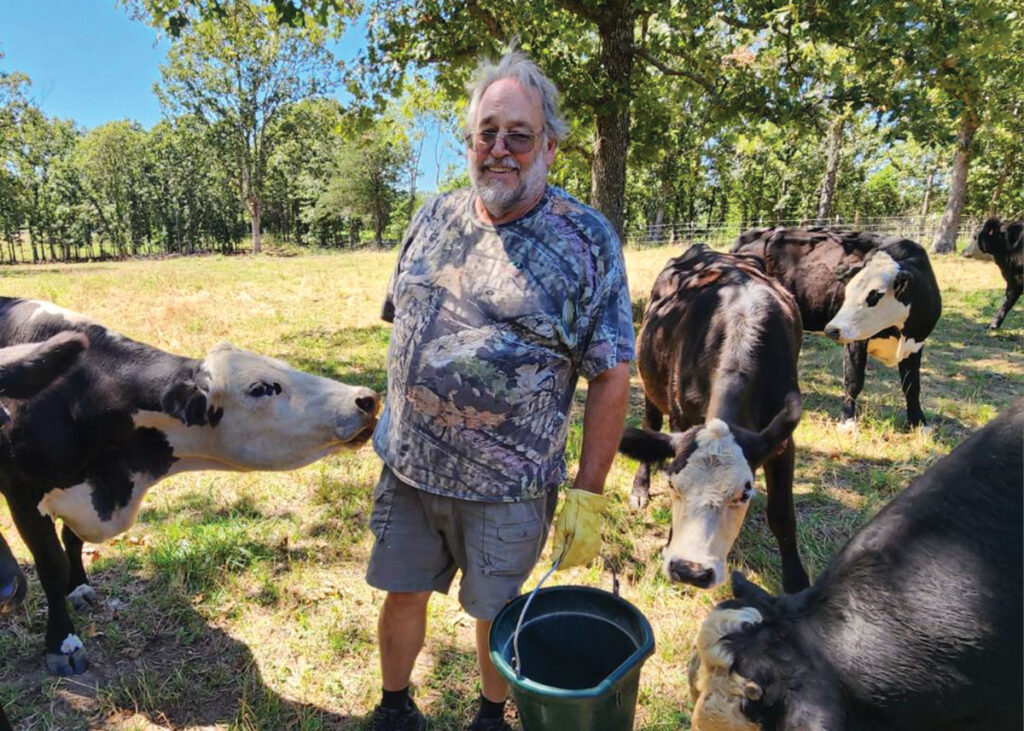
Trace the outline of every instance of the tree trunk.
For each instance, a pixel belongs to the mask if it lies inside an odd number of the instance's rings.
[[[946,207],[932,243],[931,252],[936,253],[946,253],[954,251],[961,213],[965,201],[967,177],[971,153],[971,144],[978,127],[978,118],[973,109],[966,109],[962,117],[960,129],[957,136],[956,151],[953,162],[949,195]]]
[[[846,114],[841,114],[835,119],[830,127],[829,136],[826,168],[817,210],[816,221],[817,225],[826,225],[831,214],[838,170],[841,159],[841,153],[846,121]]]
[[[250,206],[251,220],[252,248],[253,254],[258,254],[261,252],[260,229],[261,208],[259,199],[254,197],[251,201]]]
[[[596,134],[592,170],[591,203],[605,215],[620,237],[624,234],[624,206],[631,93],[631,76],[634,57],[634,19],[632,14],[615,3],[613,8],[607,10],[598,26],[601,40],[600,63],[605,75],[605,92],[594,106]]]

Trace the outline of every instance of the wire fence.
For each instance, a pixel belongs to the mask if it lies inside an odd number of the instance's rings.
[[[820,225],[816,220],[756,220],[744,222],[717,222],[713,223],[683,222],[666,223],[634,228],[627,231],[625,237],[626,244],[634,246],[653,246],[675,244],[685,247],[695,243],[704,243],[714,248],[726,249],[732,246],[740,232],[755,228],[765,228],[781,225],[789,227],[801,227]],[[899,216],[846,219],[839,217],[829,218],[826,225],[832,229],[867,231],[914,240],[929,249],[940,224],[942,214],[932,214],[924,216]],[[981,224],[981,220],[971,217],[962,217],[957,234],[957,250],[963,249]]]

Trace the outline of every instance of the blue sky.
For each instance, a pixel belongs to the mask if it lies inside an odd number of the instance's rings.
[[[169,45],[156,31],[140,21],[132,20],[125,9],[111,0],[0,0],[0,51],[4,56],[0,70],[25,72],[32,80],[31,95],[33,102],[50,116],[73,119],[84,127],[91,128],[112,120],[133,119],[148,128],[161,119],[161,108],[152,90]],[[433,189],[440,163],[442,176],[447,165],[458,160],[429,138],[424,146],[418,185],[422,189]],[[347,33],[335,50],[340,58],[351,59],[365,43],[360,26]]]

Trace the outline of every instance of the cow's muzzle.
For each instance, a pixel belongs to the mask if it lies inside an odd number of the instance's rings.
[[[669,562],[668,570],[669,578],[673,581],[687,584],[704,589],[713,585],[715,577],[714,569],[697,563],[680,559],[674,559]]]
[[[824,334],[829,338],[835,341],[840,341],[841,333],[840,328],[831,325],[827,325],[824,330]]]

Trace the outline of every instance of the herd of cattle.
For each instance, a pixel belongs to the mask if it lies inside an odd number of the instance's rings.
[[[668,263],[655,282],[638,337],[638,368],[646,397],[642,429],[627,429],[619,450],[640,462],[629,503],[638,509],[646,505],[652,468],[663,464],[671,487],[672,529],[663,559],[666,577],[704,589],[719,585],[752,496],[754,470],[765,469],[768,526],[778,542],[785,596],[772,597],[737,574],[732,577],[735,598],[718,606],[700,629],[690,680],[695,702],[694,729],[1020,729],[1022,722],[1022,510],[1024,399],[932,467],[855,535],[812,586],[798,554],[792,487],[797,449],[792,436],[802,413],[797,364],[804,330],[821,332],[845,345],[842,427],[854,422],[868,354],[898,369],[911,426],[926,424],[919,400],[922,348],[941,315],[941,294],[925,251],[913,241],[831,230],[774,228],[744,232],[728,255],[697,245]],[[47,669],[58,676],[83,672],[89,664],[65,602],[86,610],[96,599],[81,561],[83,541],[104,542],[133,525],[147,489],[168,475],[189,470],[281,470],[297,468],[338,450],[362,445],[373,431],[379,402],[374,392],[294,370],[284,363],[221,344],[200,360],[173,355],[118,335],[85,317],[42,302],[0,298],[0,484],[17,530],[32,554],[48,605],[45,648]],[[1022,291],[1023,226],[991,220],[977,233],[974,248],[994,258],[1007,282],[1006,297],[990,327],[998,327]],[[27,581],[0,535],[0,611],[22,600]]]

